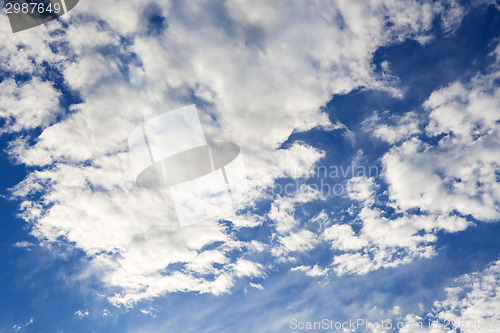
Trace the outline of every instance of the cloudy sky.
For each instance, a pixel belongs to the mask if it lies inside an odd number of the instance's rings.
[[[81,0],[75,8],[56,20],[13,34],[4,7],[0,16],[0,171],[0,266],[0,332],[292,332],[299,331],[352,332],[500,332],[500,192],[500,5],[499,1],[386,1],[219,1]],[[245,198],[218,218],[180,228],[170,193],[135,183],[127,137],[142,124],[169,111],[195,104],[207,139],[236,143],[241,149],[248,188]]]

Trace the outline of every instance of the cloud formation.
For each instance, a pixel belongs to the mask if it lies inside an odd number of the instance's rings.
[[[264,247],[255,242],[242,242],[221,224],[214,223],[201,227],[179,229],[172,222],[173,211],[165,193],[139,188],[132,182],[125,141],[131,130],[146,120],[164,112],[195,102],[204,116],[206,131],[214,138],[238,143],[243,149],[252,191],[247,202],[249,206],[270,197],[262,192],[281,177],[308,177],[313,166],[325,155],[319,149],[302,143],[281,147],[291,134],[316,128],[327,129],[342,128],[342,124],[332,124],[322,109],[334,94],[343,94],[360,87],[387,91],[395,97],[402,96],[394,77],[375,74],[371,62],[374,51],[381,46],[426,35],[438,14],[445,29],[452,30],[460,21],[463,11],[455,2],[437,3],[378,1],[340,1],[302,4],[287,1],[267,2],[154,2],[142,1],[85,1],[61,20],[10,37],[10,42],[0,46],[1,68],[11,74],[29,74],[32,79],[19,83],[10,78],[0,84],[10,96],[23,96],[0,108],[0,115],[7,120],[5,131],[29,131],[12,141],[8,152],[13,160],[33,169],[13,190],[13,195],[20,201],[21,215],[31,226],[33,234],[44,244],[58,243],[68,248],[81,250],[89,260],[89,268],[105,285],[120,290],[109,299],[114,304],[127,306],[171,292],[195,292],[219,294],[229,292],[236,279],[258,277],[264,275],[264,266],[251,258]],[[401,246],[418,256],[429,256],[431,249],[421,245],[432,241],[432,236],[414,236],[421,229],[436,229],[437,218],[404,216],[395,221],[384,218],[382,212],[370,206],[369,179],[351,185],[351,197],[364,203],[358,215],[364,226],[361,236],[348,226],[330,226],[319,239],[310,230],[300,229],[294,221],[294,205],[320,199],[318,194],[274,198],[268,218],[274,223],[276,230],[272,253],[279,257],[288,253],[309,251],[320,240],[329,241],[334,248],[354,251],[335,257],[334,266],[337,273],[362,273],[366,270],[407,261],[407,253],[391,261]],[[413,171],[406,161],[413,152],[425,161],[426,155],[411,141],[394,148],[384,159],[391,199],[403,209],[419,204],[430,210],[438,210],[427,199],[414,198],[395,169]],[[472,199],[456,188],[456,201],[439,209],[449,212],[457,207],[460,200],[468,199],[475,204],[462,213],[492,219],[497,213],[493,206],[498,195],[497,188],[486,189]],[[433,134],[443,130],[442,121],[447,113],[438,95],[428,100],[432,122],[426,131]],[[233,219],[244,226],[257,226],[259,218],[247,213]],[[466,223],[454,217],[437,226],[459,231]],[[493,103],[493,97],[467,101],[463,104],[478,107]],[[150,15],[152,11],[165,19],[164,26],[151,27]],[[32,94],[44,92],[34,113]],[[422,191],[435,196],[441,190],[423,186]],[[314,266],[310,274],[317,275],[328,270]],[[489,119],[479,131],[488,136]],[[72,100],[64,107],[61,95]],[[472,181],[464,178],[464,186],[472,187]],[[384,237],[382,231],[399,237]],[[491,174],[477,176],[486,181]],[[469,117],[464,105],[464,122]]]
[[[320,244],[320,240],[330,244],[332,263],[318,269],[326,275],[330,270],[339,275],[350,274],[364,274],[383,267],[395,267],[412,261],[417,258],[428,258],[435,255],[434,245],[440,232],[452,233],[464,230],[478,222],[496,222],[500,217],[500,185],[498,181],[500,170],[499,144],[500,140],[500,89],[496,83],[500,75],[499,66],[500,46],[489,56],[496,60],[489,67],[487,73],[477,75],[468,82],[456,82],[433,92],[423,104],[424,112],[419,114],[411,111],[399,116],[377,112],[363,123],[364,130],[392,145],[381,158],[382,173],[380,178],[375,177],[357,176],[346,181],[345,196],[358,204],[348,210],[348,218],[336,220],[323,212],[309,221],[321,220],[321,226],[317,231],[319,235],[312,244]],[[310,223],[302,224],[295,222],[297,233],[302,228],[311,228]],[[294,221],[295,215],[288,213],[288,221]],[[308,273],[319,270],[311,266]],[[308,271],[302,265],[300,271]]]

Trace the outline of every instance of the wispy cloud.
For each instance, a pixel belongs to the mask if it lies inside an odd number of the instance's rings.
[[[80,319],[88,316],[89,315],[89,311],[87,310],[77,310],[74,314],[76,317]]]
[[[32,324],[34,321],[34,320],[32,317],[27,323],[20,325],[15,325],[13,326],[13,330],[14,332],[18,332]]]

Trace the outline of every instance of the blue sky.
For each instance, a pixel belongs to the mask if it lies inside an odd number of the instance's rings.
[[[304,6],[299,4],[203,1],[191,3],[115,2],[104,3],[85,0],[62,18],[17,34],[9,32],[8,18],[2,13],[0,59],[1,191],[2,231],[0,235],[0,332],[248,332],[339,331],[334,329],[298,330],[291,323],[360,320],[409,324],[407,329],[355,329],[359,332],[447,332],[452,325],[455,332],[495,332],[496,327],[478,327],[478,321],[500,326],[500,264],[499,260],[500,178],[499,130],[500,118],[500,4],[494,1],[456,2],[335,2]],[[199,224],[184,228],[176,227],[170,203],[152,190],[139,187],[131,177],[126,137],[136,126],[163,113],[190,104],[197,105],[206,134],[215,140],[237,142],[242,149],[249,188],[246,200],[210,227]],[[427,324],[437,320],[440,324],[431,331]],[[332,177],[331,170],[349,171]],[[339,189],[340,193],[325,192],[324,188]],[[425,328],[415,330],[415,322],[423,323]],[[458,328],[460,320],[470,326]]]

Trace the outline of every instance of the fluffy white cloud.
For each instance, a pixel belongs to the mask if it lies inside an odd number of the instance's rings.
[[[402,116],[390,115],[388,111],[381,114],[376,111],[373,116],[364,121],[365,127],[372,132],[373,129],[372,135],[391,144],[395,143],[402,140],[407,139],[414,134],[420,133],[419,124],[420,120],[416,112],[408,112]],[[387,122],[393,122],[393,125],[388,125]]]
[[[306,4],[286,1],[266,2],[233,1],[225,3],[207,1],[154,3],[142,1],[83,1],[63,19],[13,36],[0,47],[1,68],[7,71],[33,75],[31,82],[19,84],[9,80],[2,83],[12,95],[30,94],[31,90],[46,91],[46,97],[37,101],[38,112],[29,112],[29,99],[0,109],[11,125],[10,131],[43,127],[43,133],[35,138],[20,138],[12,142],[9,152],[16,161],[36,168],[12,191],[21,201],[22,218],[31,223],[33,234],[46,243],[56,242],[83,250],[90,263],[89,267],[105,284],[122,290],[109,299],[113,304],[131,306],[141,300],[160,296],[167,292],[192,291],[218,294],[228,292],[236,278],[260,276],[263,267],[245,256],[256,249],[256,244],[241,242],[219,224],[177,229],[172,206],[167,193],[139,188],[132,182],[126,144],[129,132],[147,119],[195,101],[199,104],[206,132],[214,139],[237,142],[243,148],[251,189],[261,189],[270,186],[276,178],[286,176],[298,177],[310,175],[312,166],[324,155],[321,151],[303,144],[295,144],[287,149],[279,149],[292,133],[317,127],[325,129],[342,128],[332,124],[321,109],[333,95],[359,87],[386,90],[396,96],[402,95],[392,77],[374,75],[371,64],[372,53],[380,46],[425,34],[443,5],[416,1],[337,1]],[[314,194],[291,199],[280,197],[273,203],[269,218],[276,222],[278,253],[310,250],[317,240],[310,231],[297,229],[291,211],[296,203],[310,202],[318,196]],[[53,124],[59,93],[48,83],[40,81],[42,64],[60,72],[66,85],[79,94],[82,102],[69,108],[60,122]],[[166,29],[153,34],[148,33],[147,18],[151,10],[166,18]],[[452,3],[444,15],[444,22],[457,21],[457,5]],[[261,191],[251,190],[248,203],[263,197]],[[257,217],[246,223],[240,221],[239,226],[259,226]],[[402,227],[389,225],[388,232]],[[333,231],[330,240],[340,239]],[[405,235],[417,230],[409,227]],[[206,250],[211,243],[215,248]]]
[[[304,252],[310,250],[315,247],[318,241],[315,234],[310,231],[306,230],[302,230],[297,232],[291,233],[289,235],[281,237],[280,240],[281,246],[273,248],[273,255],[279,255],[287,254],[290,252]]]
[[[446,289],[447,297],[444,301],[436,301],[433,306],[436,317],[445,322],[452,323],[455,328],[460,328],[461,332],[467,333],[472,332],[497,332],[500,328],[500,314],[498,310],[500,307],[500,261],[496,261],[482,271],[466,274],[460,277],[455,280],[453,286]]]
[[[14,79],[7,79],[0,83],[0,98],[2,102],[0,105],[0,117],[6,120],[2,128],[2,132],[17,132],[27,129],[33,129],[38,127],[45,128],[54,123],[56,119],[63,111],[59,104],[60,91],[54,88],[50,82],[44,82],[37,78],[32,79],[32,80],[18,84]]]
[[[376,185],[374,179],[370,177],[362,176],[351,177],[347,182],[346,187],[347,194],[350,199],[357,201],[366,202],[364,203],[372,202],[374,198],[376,190]]]
[[[351,226],[343,224],[335,224],[327,228],[326,228],[322,234],[323,239],[327,241],[331,242],[331,247],[335,249],[344,250],[357,250],[361,249],[369,244],[366,240],[356,236]]]
[[[452,232],[461,231],[472,225],[471,218],[488,222],[498,221],[500,214],[500,184],[497,179],[500,172],[500,90],[496,82],[500,76],[497,63],[493,63],[487,74],[478,75],[466,83],[454,83],[433,93],[423,105],[426,113],[420,115],[410,112],[401,116],[391,116],[387,113],[377,113],[364,122],[365,130],[394,145],[381,159],[383,170],[381,179],[366,177],[353,177],[346,182],[347,197],[360,203],[348,210],[353,216],[353,221],[339,221],[323,218],[319,238],[330,243],[331,249],[342,252],[333,257],[332,265],[324,268],[333,270],[338,274],[363,274],[382,267],[393,267],[410,262],[416,258],[427,258],[435,254],[433,246],[439,231]],[[378,184],[387,186],[387,191],[380,193],[376,190]],[[500,52],[498,47],[492,55],[498,57]]]
[[[497,332],[500,328],[500,316],[498,310],[500,306],[500,289],[499,285],[500,277],[500,260],[492,263],[482,271],[465,274],[453,280],[450,286],[445,289],[447,297],[443,300],[435,301],[430,312],[425,315],[419,316],[415,314],[408,314],[404,316],[394,316],[394,321],[405,323],[405,327],[399,330],[400,333],[405,333],[428,332],[433,333],[456,332],[459,328],[460,332],[466,333],[479,332]]]
[[[390,197],[400,209],[416,208],[436,214],[448,214],[452,212],[458,212],[464,215],[470,215],[479,220],[493,221],[499,219],[500,187],[496,177],[500,171],[500,159],[498,155],[500,136],[499,116],[500,104],[500,89],[492,83],[499,74],[495,73],[489,76],[479,76],[466,85],[456,83],[433,93],[424,105],[429,111],[429,122],[423,134],[432,138],[440,137],[437,144],[430,144],[415,138],[411,139],[396,147],[383,157],[385,179],[389,185]]]
[[[347,182],[347,193],[350,198],[360,202],[359,208],[350,210],[354,216],[354,223],[325,222],[329,226],[322,231],[323,239],[330,242],[333,249],[345,252],[333,258],[333,268],[337,274],[355,273],[360,274],[382,267],[392,267],[409,262],[418,257],[426,258],[434,255],[433,245],[438,231],[455,232],[463,230],[472,225],[470,217],[483,221],[497,221],[499,217],[500,189],[498,178],[500,171],[499,138],[500,122],[500,89],[495,82],[500,75],[498,63],[492,65],[488,74],[477,76],[467,83],[455,83],[434,92],[424,104],[426,114],[417,116],[413,111],[398,117],[377,113],[363,124],[375,136],[395,144],[381,159],[383,167],[382,180],[363,177],[354,177]],[[387,185],[388,191],[376,194],[376,181]],[[394,208],[396,216],[386,212]],[[383,199],[386,194],[389,199],[388,203]]]

